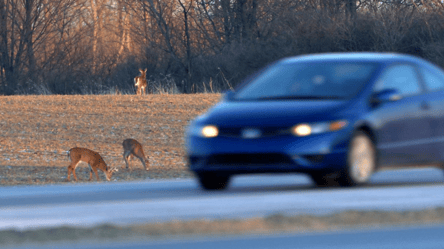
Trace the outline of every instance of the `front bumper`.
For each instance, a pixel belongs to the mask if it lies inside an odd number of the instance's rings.
[[[307,173],[317,171],[335,171],[342,168],[346,165],[347,151],[350,136],[352,132],[345,130],[337,132],[333,132],[305,137],[296,137],[291,135],[287,135],[254,139],[245,139],[229,137],[203,138],[195,136],[187,136],[186,143],[188,166],[193,172],[222,172],[229,174],[270,173],[296,172]]]

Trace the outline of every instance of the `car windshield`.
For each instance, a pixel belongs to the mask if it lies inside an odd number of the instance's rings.
[[[268,100],[291,99],[315,100],[320,99],[350,99],[357,95],[367,82],[377,67],[376,63],[344,62],[332,61],[330,62],[293,63],[289,62],[279,63],[268,68],[250,81],[238,89],[233,97],[234,100]]]

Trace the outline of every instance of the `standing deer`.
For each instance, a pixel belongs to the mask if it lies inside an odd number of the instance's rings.
[[[70,149],[67,156],[71,159],[71,163],[68,167],[68,173],[67,180],[70,181],[70,175],[72,171],[75,181],[77,181],[75,170],[77,166],[81,161],[87,163],[90,169],[90,176],[89,181],[93,180],[92,179],[93,170],[96,176],[96,180],[99,181],[98,173],[97,169],[102,170],[105,174],[107,180],[109,181],[114,171],[115,172],[119,170],[116,168],[109,169],[101,156],[97,152],[84,148],[75,147]]]
[[[134,139],[125,139],[122,144],[123,146],[124,151],[123,155],[126,165],[126,169],[129,169],[129,162],[127,161],[131,160],[132,155],[133,156],[137,157],[142,163],[145,169],[145,170],[149,170],[149,162],[148,157],[145,157],[142,146],[139,142]]]
[[[146,79],[146,75],[147,69],[144,70],[140,69],[139,70],[141,74],[140,75],[135,77],[134,79],[135,85],[137,88],[137,95],[145,95],[146,93],[147,83]]]

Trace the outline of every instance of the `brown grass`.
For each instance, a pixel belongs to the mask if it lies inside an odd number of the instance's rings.
[[[220,99],[220,94],[192,94],[188,95],[151,95],[143,96],[127,95],[25,96],[0,96],[0,185],[36,184],[57,183],[65,180],[69,161],[67,151],[74,146],[85,147],[99,152],[110,167],[124,167],[122,141],[126,138],[136,138],[144,147],[145,154],[150,157],[151,171],[145,172],[141,163],[136,159],[132,160],[133,171],[121,170],[111,177],[118,180],[130,180],[152,178],[179,178],[192,176],[185,166],[184,139],[184,131],[188,122],[206,110]],[[88,179],[86,164],[82,163],[78,168],[79,178],[84,180]],[[102,172],[101,178],[105,179]]]
[[[393,226],[427,225],[444,223],[444,208],[437,208],[417,211],[392,212],[388,211],[346,211],[325,216],[305,215],[287,216],[278,214],[268,216],[264,218],[233,219],[219,220],[206,220],[176,221],[172,222],[137,225],[130,226],[132,230],[147,236],[186,235],[220,235],[224,234],[228,235],[239,234],[259,234],[283,232],[301,232],[341,230],[349,228],[371,228]]]

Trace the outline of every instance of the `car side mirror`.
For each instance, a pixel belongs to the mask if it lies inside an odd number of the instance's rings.
[[[371,100],[372,105],[377,105],[383,103],[391,102],[400,100],[402,97],[398,90],[396,89],[387,89],[379,92],[374,93]]]
[[[232,99],[234,95],[235,92],[233,90],[229,90],[225,92],[224,92],[222,96],[222,100],[224,101],[228,101]]]

